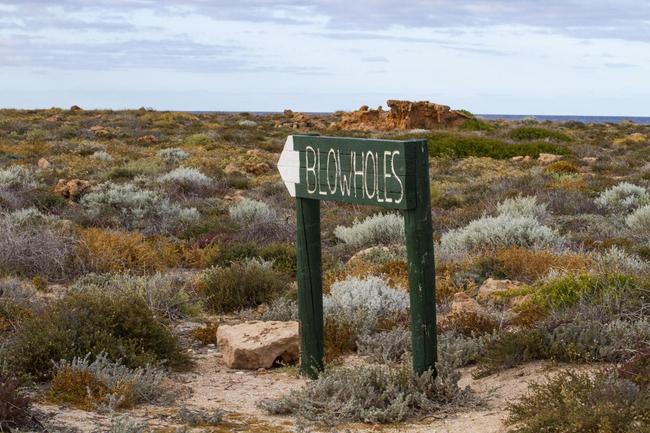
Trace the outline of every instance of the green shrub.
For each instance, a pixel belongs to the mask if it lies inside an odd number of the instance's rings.
[[[140,297],[132,294],[115,296],[96,291],[84,293],[71,293],[53,303],[42,312],[26,320],[18,330],[15,339],[9,347],[8,359],[11,366],[18,372],[39,379],[46,379],[51,376],[54,362],[82,357],[90,354],[91,361],[103,351],[110,360],[122,360],[126,366],[134,368],[152,364],[165,363],[171,367],[181,367],[187,364],[187,358],[180,348],[178,340],[165,325],[158,320]]]
[[[509,414],[506,424],[511,426],[510,433],[537,433],[541,432],[564,433],[637,433],[647,432],[650,425],[650,394],[645,390],[612,372],[602,371],[594,374],[566,371],[555,376],[546,382],[530,385],[528,394],[518,401],[510,404],[508,408]]]
[[[295,246],[293,244],[281,243],[273,243],[261,246],[259,244],[251,242],[245,242],[243,243],[230,243],[223,245],[214,263],[216,265],[227,266],[237,261],[254,258],[259,258],[265,261],[269,261],[273,263],[273,268],[289,276],[295,276],[297,259]]]
[[[574,174],[579,172],[578,167],[574,164],[568,161],[564,160],[559,160],[548,165],[545,169],[545,173],[551,173],[560,175],[563,174]]]
[[[198,316],[202,311],[202,305],[197,295],[193,291],[187,277],[181,274],[171,273],[158,273],[147,276],[139,276],[127,274],[104,274],[100,275],[92,274],[86,275],[75,283],[73,289],[80,292],[102,292],[119,296],[125,295],[132,296],[139,296],[156,315],[172,320],[185,319]]]
[[[474,399],[468,388],[462,390],[457,383],[460,375],[448,365],[442,363],[437,365],[437,376],[434,380],[431,372],[420,375],[414,374],[410,368],[404,365],[399,368],[388,368],[384,366],[365,366],[335,369],[322,373],[317,380],[309,383],[302,389],[293,391],[279,399],[260,401],[260,406],[272,414],[291,414],[301,419],[321,424],[332,425],[349,422],[386,423],[399,422],[407,419],[431,414],[438,411],[466,405]]]
[[[211,310],[218,313],[226,313],[245,308],[251,308],[270,301],[284,290],[287,286],[287,277],[272,268],[272,263],[256,259],[248,259],[243,261],[232,263],[229,267],[217,266],[207,269],[202,276],[199,288],[206,300],[206,306]]]
[[[508,136],[516,140],[552,140],[564,142],[568,142],[572,141],[572,138],[566,134],[562,132],[539,127],[528,126],[524,126],[513,129]]]
[[[428,136],[429,156],[438,157],[465,158],[470,156],[481,157],[490,157],[496,159],[507,159],[516,156],[529,156],[534,158],[538,157],[540,153],[550,153],[564,155],[571,153],[566,149],[556,144],[545,142],[535,142],[509,143],[505,141],[493,138],[460,135],[440,132]]]
[[[486,121],[476,118],[472,118],[463,122],[463,124],[458,128],[462,130],[475,131],[491,131],[495,129],[494,125]]]
[[[485,377],[498,371],[506,369],[534,360],[544,359],[546,350],[547,341],[542,330],[538,329],[525,329],[512,332],[508,332],[504,333],[486,348],[486,352],[479,364],[479,368],[475,374],[476,377]]]
[[[634,278],[629,276],[619,274],[597,275],[584,274],[580,275],[566,275],[549,281],[541,285],[534,294],[534,298],[536,303],[546,310],[553,310],[564,309],[572,307],[584,300],[590,300],[592,303],[597,302],[604,296],[611,296],[618,298],[634,289],[638,285]]]
[[[487,345],[485,353],[480,360],[476,376],[481,377],[534,360],[548,359],[560,362],[621,362],[630,357],[630,349],[639,345],[650,346],[650,322],[645,320],[629,321],[615,320],[608,323],[582,317],[578,311],[572,311],[566,315],[573,317],[573,321],[568,320],[557,323],[553,318],[532,328],[524,328],[501,334]]]
[[[164,170],[164,166],[159,161],[142,159],[140,160],[136,160],[130,161],[120,166],[112,168],[106,175],[107,178],[113,180],[130,180],[139,176],[155,176],[159,174]]]
[[[209,136],[205,134],[201,133],[197,133],[186,137],[184,141],[184,145],[191,146],[208,146],[213,144],[213,139]]]
[[[226,186],[236,189],[248,189],[250,185],[249,178],[245,174],[238,172],[234,172],[225,176],[223,180]]]

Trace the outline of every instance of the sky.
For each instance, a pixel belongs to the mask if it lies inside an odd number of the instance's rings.
[[[75,104],[87,108],[130,108],[149,107],[161,110],[277,111],[287,108],[300,111],[352,110],[364,104],[375,108],[389,99],[427,100],[480,113],[650,116],[650,0],[583,0],[282,0],[0,0],[0,107],[27,108],[68,107]]]

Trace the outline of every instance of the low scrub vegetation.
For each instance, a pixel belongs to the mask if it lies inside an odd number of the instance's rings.
[[[650,395],[647,389],[642,388],[617,374],[608,370],[594,374],[566,371],[552,378],[546,383],[533,384],[530,388],[529,393],[519,401],[510,404],[507,423],[513,427],[510,431],[514,433],[536,433],[541,431],[573,433],[626,432],[644,432],[650,424]]]
[[[414,374],[407,365],[396,369],[389,369],[383,366],[341,368],[326,372],[313,382],[276,400],[268,400],[260,402],[261,407],[274,414],[290,414],[310,422],[331,425],[348,422],[392,423],[418,417],[450,407],[467,405],[473,401],[470,390],[459,388],[457,384],[459,375],[443,364],[438,366],[436,378],[430,372],[420,375]]]
[[[50,279],[62,279],[74,272],[74,253],[77,237],[75,231],[64,221],[58,218],[43,214],[34,208],[29,208],[6,213],[0,214],[0,272],[7,274],[15,274],[28,277],[40,276]]]
[[[648,202],[649,196],[646,188],[626,182],[622,182],[604,191],[596,198],[595,203],[601,207],[612,212],[628,211]]]
[[[521,247],[539,250],[562,247],[563,241],[561,235],[553,229],[543,225],[537,219],[526,217],[515,217],[508,215],[499,215],[494,217],[484,217],[474,221],[463,228],[450,231],[444,234],[440,243],[440,254],[443,259],[456,260],[469,255],[510,247]]]
[[[8,361],[14,372],[45,380],[53,375],[53,360],[70,360],[91,354],[91,360],[103,353],[111,360],[122,360],[126,366],[134,368],[164,363],[172,367],[179,367],[187,364],[187,358],[181,350],[178,340],[164,323],[160,322],[142,299],[134,294],[114,295],[98,291],[90,291],[79,293],[71,293],[24,321],[18,329],[14,339],[8,348]]]
[[[545,128],[530,126],[523,126],[513,129],[509,134],[510,137],[516,140],[548,140],[562,142],[566,142],[573,141],[571,137],[565,133],[560,131]]]
[[[101,429],[134,433],[173,427],[255,430],[237,414],[199,408],[184,394],[189,388],[198,396],[195,378],[208,363],[213,374],[223,374],[216,336],[219,326],[249,320],[297,320],[295,202],[287,193],[274,166],[287,135],[308,132],[369,137],[376,133],[327,129],[340,115],[309,115],[310,122],[294,126],[294,114],[245,114],[158,112],[147,109],[128,111],[0,110],[0,430],[59,430],[40,409],[45,403],[52,414],[73,407],[95,412],[87,417],[103,419]],[[573,122],[491,121],[471,117],[458,128],[408,133],[376,132],[392,138],[423,138],[428,140],[435,257],[439,360],[438,378],[414,376],[407,366],[411,357],[409,273],[402,214],[376,207],[320,202],[326,372],[319,380],[262,405],[273,413],[293,414],[299,423],[335,425],[346,422],[390,423],[424,418],[437,429],[436,415],[477,403],[477,399],[458,387],[456,369],[470,365],[478,378],[534,361],[550,367],[525,397],[512,396],[507,427],[514,432],[644,432],[647,428],[650,259],[650,180],[646,153],[650,127],[631,123],[590,125]],[[162,406],[145,410],[167,414],[148,425],[130,410],[143,404]],[[282,375],[270,370],[257,378],[282,380],[293,375],[294,366],[284,366]],[[556,362],[570,370],[558,375]],[[509,383],[514,373],[498,378]]]
[[[19,381],[14,377],[0,372],[0,431],[13,431],[21,428],[28,427],[32,424],[31,405],[31,400],[19,390]]]
[[[346,244],[352,247],[364,247],[383,244],[387,245],[397,243],[403,243],[405,236],[404,222],[403,217],[396,214],[378,214],[369,217],[349,227],[339,226],[335,228],[334,235]]]
[[[263,303],[268,302],[281,293],[287,285],[286,277],[274,269],[272,263],[256,259],[245,259],[245,260],[233,263],[226,267],[218,266],[207,269],[201,278],[199,289],[205,299],[207,308],[215,312],[231,312],[246,308],[255,307]]]
[[[549,153],[561,155],[569,154],[569,151],[563,146],[553,143],[544,141],[522,142],[509,142],[501,139],[476,136],[470,136],[446,133],[436,133],[428,137],[429,154],[433,157],[448,157],[455,158],[478,157],[487,157],[497,159],[506,159],[518,156],[529,156],[536,159],[540,153]]]
[[[94,191],[84,196],[80,202],[93,222],[98,225],[116,228],[124,228],[128,230],[138,229],[148,233],[156,233],[172,231],[190,223],[196,222],[199,218],[199,212],[194,208],[183,208],[173,203],[157,192],[139,188],[132,184],[115,184],[108,182],[98,186]]]
[[[133,369],[125,366],[118,361],[111,361],[104,353],[100,353],[94,360],[90,362],[90,356],[59,362],[55,367],[48,397],[51,401],[73,405],[79,408],[88,410],[99,408],[112,411],[118,409],[129,409],[140,403],[150,403],[171,398],[170,390],[163,385],[165,372],[155,367],[147,366]]]

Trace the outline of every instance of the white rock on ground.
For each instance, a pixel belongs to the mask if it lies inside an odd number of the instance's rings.
[[[249,369],[270,368],[278,360],[289,363],[299,360],[299,327],[298,322],[294,321],[283,322],[279,321],[250,321],[241,324],[233,325],[220,325],[217,331],[217,344],[227,367],[235,369]]]
[[[543,164],[549,164],[557,161],[561,159],[562,157],[563,156],[547,153],[540,153],[538,158],[539,159],[537,160]]]

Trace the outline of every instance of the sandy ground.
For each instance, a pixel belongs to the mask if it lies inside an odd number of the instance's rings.
[[[201,431],[226,432],[277,433],[294,431],[291,418],[268,415],[256,405],[259,400],[276,397],[292,389],[301,387],[306,381],[299,377],[295,368],[277,369],[257,372],[229,370],[224,366],[218,353],[213,349],[206,348],[194,353],[195,367],[191,372],[173,375],[178,392],[174,407],[144,406],[128,412],[129,416],[148,421],[152,426],[181,427],[175,417],[178,407],[208,410],[220,409],[226,411],[226,423],[213,430],[196,430]],[[508,401],[513,400],[525,393],[530,382],[543,380],[548,374],[560,370],[562,366],[539,362],[527,364],[483,379],[474,380],[471,375],[473,368],[462,369],[461,386],[470,386],[484,402],[481,406],[450,414],[441,414],[416,422],[390,426],[352,425],[339,427],[338,431],[405,433],[504,433],[505,407]],[[49,425],[71,428],[84,433],[108,431],[111,423],[111,415],[41,404],[37,407],[49,416]],[[351,359],[349,363],[357,363],[358,359]]]

